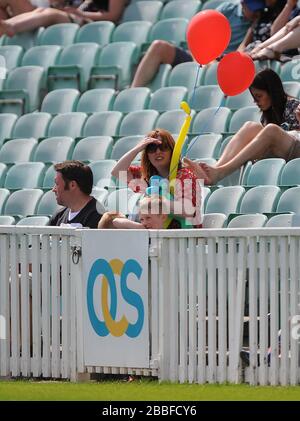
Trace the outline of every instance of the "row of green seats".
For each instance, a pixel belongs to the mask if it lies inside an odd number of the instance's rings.
[[[174,134],[178,134],[183,123],[185,116],[182,110],[175,110],[167,111],[161,114],[157,110],[146,110],[134,111],[124,115],[118,111],[107,111],[94,113],[90,115],[82,112],[74,112],[64,113],[53,116],[49,113],[42,112],[25,114],[17,119],[16,115],[8,113],[0,114],[0,146],[7,138],[36,138],[64,136],[75,138],[93,136],[108,136],[119,137],[139,135],[143,136],[156,127],[160,127]],[[191,113],[193,119],[190,130],[190,135],[202,135],[206,133],[234,133],[247,121],[260,121],[260,113],[256,105],[242,108],[233,113],[228,107],[213,107],[202,110],[198,113]]]

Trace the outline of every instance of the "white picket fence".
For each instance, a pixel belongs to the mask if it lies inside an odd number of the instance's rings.
[[[0,376],[12,376],[77,379],[78,373],[89,372],[120,374],[128,373],[157,376],[163,380],[200,383],[233,382],[247,381],[253,384],[300,384],[299,354],[300,318],[299,293],[300,271],[300,228],[188,230],[149,232],[149,301],[150,365],[144,369],[117,367],[88,367],[84,364],[81,296],[82,292],[81,230],[54,228],[0,227],[0,329],[5,330],[6,339],[0,339]],[[250,367],[242,367],[240,355],[247,325],[249,330]]]

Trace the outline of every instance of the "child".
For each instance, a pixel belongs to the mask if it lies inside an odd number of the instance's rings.
[[[139,207],[139,218],[140,222],[137,222],[129,220],[122,214],[115,212],[106,212],[102,217],[98,225],[99,229],[107,228],[130,229],[164,229],[164,223],[168,217],[167,206],[166,200],[161,197],[157,195],[150,195],[152,196],[147,196],[140,200]]]

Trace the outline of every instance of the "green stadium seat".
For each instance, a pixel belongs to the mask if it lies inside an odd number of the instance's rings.
[[[161,64],[158,71],[155,76],[146,86],[147,87],[153,92],[154,92],[162,87],[167,86],[169,76],[172,68],[170,64]]]
[[[186,19],[180,17],[178,18],[173,18],[162,20],[160,20],[153,25],[150,31],[148,38],[148,45],[155,40],[163,40],[171,42],[175,45],[179,46],[186,41],[186,32],[189,21]]]
[[[247,179],[252,166],[252,161],[248,161],[242,166],[241,171],[240,183],[238,184],[245,185],[247,184]]]
[[[5,205],[4,212],[2,212],[6,215],[18,216],[20,218],[26,216],[34,215],[36,211],[38,203],[43,194],[43,191],[39,189],[33,189],[29,188],[13,192],[8,198]]]
[[[291,227],[293,222],[294,214],[280,214],[270,217],[265,226],[268,227]]]
[[[0,150],[0,163],[13,164],[19,162],[24,162],[31,161],[34,153],[34,151],[37,145],[37,140],[33,138],[25,138],[21,139],[13,139],[3,144]]]
[[[195,62],[184,62],[186,63],[181,63],[174,67],[171,71],[168,82],[168,86],[185,86],[188,90],[190,95],[188,96],[192,97],[195,86],[198,86],[202,84],[202,80],[205,72],[204,68]],[[197,82],[196,80],[197,77]]]
[[[57,64],[48,68],[48,90],[51,90],[63,88],[70,88],[77,89],[83,92],[87,89],[88,81],[90,76],[90,72],[99,51],[99,46],[95,43],[81,43],[68,46],[64,48],[59,57]]]
[[[217,158],[221,157],[221,156],[225,149],[227,145],[230,141],[232,139],[233,135],[231,135],[226,137],[225,137],[221,143],[220,146],[219,152]]]
[[[219,149],[222,141],[222,135],[218,134],[211,133],[209,134],[204,134],[200,136],[192,138],[188,144],[187,149],[186,156],[191,159],[210,158],[217,158]]]
[[[233,115],[230,122],[229,127],[229,132],[233,133],[238,131],[247,121],[260,122],[261,114],[260,109],[256,106],[248,106],[237,110]]]
[[[87,118],[87,116],[85,113],[77,112],[71,112],[69,113],[60,114],[54,117],[50,123],[48,130],[47,137],[51,137],[64,136],[75,138],[81,136],[82,129]]]
[[[159,114],[157,110],[143,110],[139,111],[135,111],[130,113],[124,117],[121,123],[119,131],[119,136],[123,137],[125,136],[140,135],[144,135],[151,131],[155,126],[157,118]]]
[[[113,33],[112,38],[112,42],[121,42],[119,41],[128,42],[134,42],[137,47],[136,52],[136,56],[134,60],[136,63],[140,56],[141,50],[142,45],[147,41],[150,30],[152,26],[152,23],[148,21],[131,21],[122,23],[116,27]]]
[[[217,74],[218,63],[219,62],[215,61],[213,62],[207,66],[204,76],[203,83],[203,85],[218,85]]]
[[[225,101],[225,106],[229,108],[233,111],[237,110],[244,107],[251,106],[253,105],[254,100],[249,90],[245,90],[244,92],[238,95],[232,96],[228,96]]]
[[[224,3],[224,0],[208,0],[202,5],[202,9],[201,10],[215,9]]]
[[[106,88],[108,89],[95,89],[89,90],[83,93],[80,98],[77,105],[77,111],[82,112],[86,112],[84,113],[90,114],[98,112],[107,111],[112,109],[112,105],[114,101],[115,93],[114,89]]]
[[[0,215],[0,225],[15,225],[16,221],[14,217],[9,215]]]
[[[48,27],[41,33],[39,35],[37,41],[37,45],[55,45],[66,46],[70,45],[74,43],[77,32],[79,28],[79,25],[74,23],[58,23],[60,24],[55,24]]]
[[[280,158],[270,158],[268,159],[263,159],[258,161],[252,165],[247,178],[246,183],[247,186],[270,185],[278,185],[280,182],[281,173],[283,169],[285,164],[285,160]]]
[[[44,71],[42,67],[36,66],[25,66],[16,68],[10,71],[7,78],[4,83],[4,89],[0,93],[0,112],[12,112],[19,115],[29,112],[32,112],[38,109],[41,101],[41,93],[43,81],[43,75]]]
[[[111,158],[111,154],[113,143],[113,139],[109,136],[91,136],[82,139],[77,143],[74,149],[72,158],[73,160],[88,161],[97,161]]]
[[[89,87],[93,89],[96,88],[112,88],[120,90],[128,86],[131,82],[136,53],[136,44],[132,42],[116,42],[104,46],[95,60],[95,63],[91,70],[89,83]]]
[[[75,111],[77,103],[79,99],[80,94],[77,89],[58,89],[48,93],[43,100],[41,107],[41,111],[54,115],[57,114],[66,113],[70,112]]]
[[[209,213],[203,215],[202,227],[205,229],[211,229],[211,228],[215,229],[222,228],[224,225],[227,218],[225,214],[221,213]]]
[[[28,216],[23,218],[22,218],[18,221],[16,225],[19,226],[47,226],[50,220],[51,219],[47,216]]]
[[[0,49],[0,56],[4,57],[5,61],[5,66],[8,72],[14,68],[19,66],[20,65],[23,54],[23,49],[21,46],[17,45],[10,45],[8,46],[1,46]]]
[[[151,0],[153,1],[141,1],[134,3],[129,4],[126,8],[124,12],[122,17],[121,22],[136,21],[148,21],[153,23],[157,21],[161,12],[163,5],[161,1]]]
[[[299,73],[300,59],[294,59],[290,61],[285,63],[281,66],[281,78],[283,82],[290,81],[295,81],[299,82]]]
[[[246,190],[241,186],[228,186],[226,187],[222,187],[212,192],[208,199],[205,210],[205,213],[222,213],[228,216],[229,214],[239,212],[239,207],[243,196]]]
[[[13,130],[13,128],[17,119],[17,115],[16,114],[6,113],[2,113],[4,114],[0,114],[0,147],[5,139],[10,138]]]
[[[231,110],[226,107],[211,107],[200,111],[195,117],[193,121],[192,128],[192,133],[198,134],[207,133],[220,133],[227,132],[228,127],[231,116]]]
[[[284,186],[291,186],[300,185],[300,158],[296,158],[286,163],[286,165],[284,166],[282,171],[280,180],[279,185]]]
[[[111,172],[113,168],[116,164],[116,160],[103,160],[99,161],[95,161],[89,164],[90,167],[93,173],[94,182],[94,186],[100,187],[103,188],[110,186],[113,184],[111,177]]]
[[[150,96],[151,92],[149,88],[143,87],[133,88],[125,89],[118,94],[115,99],[113,107],[113,110],[122,112],[123,113],[129,113],[135,111],[146,109],[150,100]]]
[[[211,191],[209,187],[205,186],[201,186],[201,214],[203,215],[205,212],[207,202],[209,197],[211,193]]]
[[[157,120],[155,126],[167,130],[171,133],[180,133],[180,130],[183,123],[186,115],[185,114],[182,110],[170,110],[172,111],[167,111],[160,115]],[[194,111],[192,111],[192,118],[194,115]]]
[[[48,190],[53,188],[55,183],[54,178],[55,180],[56,172],[54,168],[54,165],[52,165],[48,167],[45,173],[43,182],[42,187],[44,190]]]
[[[187,92],[188,94],[187,88],[178,86],[178,87],[173,86],[171,87],[163,87],[157,90],[152,95],[149,103],[148,108],[156,110],[160,112],[164,112],[166,111],[180,109],[181,102],[187,100]]]
[[[37,46],[33,47],[26,51],[22,59],[22,66],[26,66],[31,65],[44,67],[43,68],[48,71],[49,66],[53,66],[57,61],[62,49],[59,45],[46,45],[44,46]]]
[[[252,188],[246,192],[242,199],[239,212],[244,214],[251,213],[270,213],[275,212],[276,208],[281,192],[279,186],[265,185],[257,186]]]
[[[230,220],[230,221],[227,226],[227,228],[259,228],[265,226],[265,225],[267,221],[267,216],[260,213],[249,214],[239,215]]]
[[[160,16],[160,20],[165,19],[176,18],[181,17],[190,20],[201,8],[202,4],[200,0],[174,0],[169,2],[164,6]]]
[[[118,160],[126,153],[134,147],[141,141],[141,136],[139,135],[135,135],[137,136],[128,136],[120,138],[114,145],[112,151],[111,155],[111,159]]]
[[[110,43],[113,31],[114,31],[115,25],[113,22],[107,21],[96,21],[84,25],[79,29],[77,33],[75,43],[88,43],[93,42],[103,46]]]
[[[129,215],[129,211],[128,204],[129,200],[134,194],[133,190],[129,188],[120,188],[122,189],[115,190],[110,193],[109,194],[107,198],[107,207],[108,211],[116,211],[121,213],[125,215]]]
[[[108,194],[108,190],[104,188],[97,187],[93,187],[91,195],[102,205],[104,211],[106,211],[106,203]],[[101,212],[103,213],[105,212]]]
[[[8,198],[10,195],[10,191],[8,189],[4,188],[0,188],[0,212],[2,215],[4,211],[4,207]]]
[[[51,118],[51,116],[49,113],[41,112],[39,113],[34,113],[26,114],[20,117],[17,121],[12,131],[11,136],[13,138],[19,138],[24,137],[29,138],[34,137],[32,138],[38,139],[46,136],[46,135]]]
[[[285,91],[288,95],[299,99],[300,97],[300,85],[299,81],[286,81],[282,83]]]
[[[223,93],[218,85],[208,85],[204,86],[200,86],[196,88],[195,93],[191,91],[189,98],[189,102],[192,109],[199,111],[208,108],[215,107],[219,107],[222,103],[224,98]]]
[[[38,204],[35,214],[38,215],[52,216],[55,212],[63,208],[57,204],[55,193],[50,190],[50,191],[45,192],[42,196]]]
[[[46,169],[44,163],[38,162],[26,162],[24,163],[18,163],[9,168],[7,175],[5,180],[4,187],[11,190],[26,189],[33,189],[41,187],[44,178],[44,174]]]
[[[300,213],[300,187],[293,187],[283,192],[279,200],[276,210],[277,213],[285,213],[289,212]]]
[[[122,118],[122,113],[115,111],[108,111],[102,112],[92,114],[87,120],[83,130],[83,137],[94,136],[114,136],[118,134],[119,125]]]
[[[0,162],[0,187],[4,186],[5,179],[6,177],[7,170],[7,168],[8,170],[7,165],[2,162]]]
[[[7,37],[9,36],[4,35],[3,40],[3,45],[5,46],[12,45],[16,45],[20,46],[25,50],[27,50],[31,48],[36,45],[37,41],[38,38],[43,31],[43,30],[44,29],[40,28],[37,30],[22,32],[18,33],[12,37]]]
[[[74,142],[73,138],[69,137],[65,137],[53,137],[47,138],[40,142],[37,147],[34,153],[33,161],[38,162],[51,163],[55,163],[60,162],[71,159],[74,147]]]
[[[273,60],[256,60],[254,61],[256,73],[266,68],[270,68],[273,70],[280,76],[281,72],[281,64],[279,61]]]

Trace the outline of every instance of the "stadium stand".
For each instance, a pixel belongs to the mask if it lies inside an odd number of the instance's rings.
[[[1,40],[0,54],[6,59],[7,75],[0,93],[0,184],[8,194],[19,188],[43,188],[45,192],[37,211],[43,215],[43,201],[56,202],[49,189],[53,187],[55,172],[52,163],[65,159],[79,159],[90,164],[95,176],[95,185],[102,204],[106,203],[107,191],[102,189],[114,185],[109,172],[116,161],[144,135],[155,127],[165,128],[177,137],[184,119],[184,113],[179,109],[181,100],[187,100],[192,107],[192,122],[186,146],[187,154],[190,158],[204,162],[215,163],[232,137],[226,134],[235,133],[245,121],[260,121],[260,114],[248,90],[239,95],[224,97],[217,83],[217,62],[201,67],[195,62],[182,63],[172,68],[168,65],[162,65],[156,76],[146,88],[129,88],[135,67],[144,48],[154,39],[166,39],[184,47],[186,26],[193,15],[199,11],[217,7],[223,0],[156,1],[134,0],[127,7],[119,24],[106,21],[93,22],[80,27],[76,24],[57,24],[11,37],[3,36]],[[235,218],[228,225],[255,226],[265,225],[265,216],[254,217],[257,212],[294,212],[298,210],[298,201],[295,197],[300,180],[297,159],[286,163],[281,159],[264,159],[253,164],[249,162],[243,169],[218,183],[219,189],[203,187],[204,227],[221,227],[227,223],[222,215],[251,212],[248,218],[245,214]],[[283,64],[273,61],[255,61],[256,70],[270,66],[281,75],[287,94],[300,98],[300,88],[296,60]],[[234,195],[229,205],[223,203],[227,194]],[[51,206],[45,215],[50,215],[57,206]],[[271,191],[262,200],[259,195]],[[269,194],[275,200],[269,205]]]

